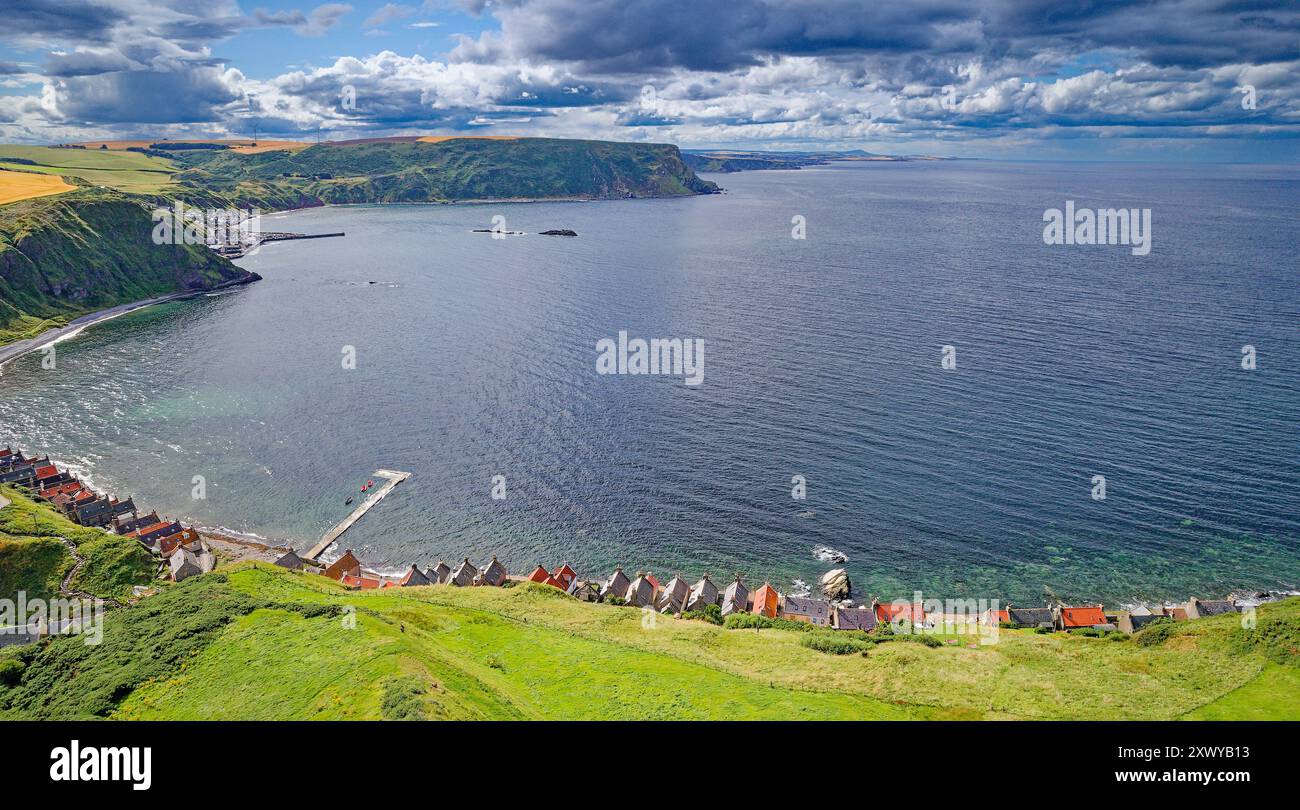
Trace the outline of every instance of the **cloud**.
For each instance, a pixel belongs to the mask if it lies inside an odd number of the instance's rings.
[[[969,151],[1088,139],[1243,141],[1250,138],[1300,139],[1300,7],[1280,0],[1148,0],[1141,5],[1107,1],[1064,5],[1050,0],[922,0],[892,4],[842,0],[730,0],[726,4],[681,0],[446,0],[394,2],[372,10],[352,38],[353,55],[332,36],[327,54],[297,58],[306,67],[252,80],[222,61],[220,44],[252,28],[282,29],[272,36],[322,37],[354,9],[341,3],[245,14],[233,0],[10,0],[0,41],[40,55],[0,63],[0,78],[11,87],[39,81],[40,94],[0,96],[0,136],[48,139],[75,129],[245,131],[252,117],[265,132],[365,134],[473,131],[679,142],[688,145],[875,147],[872,151]],[[394,27],[433,28],[439,23],[414,17],[453,7],[482,17],[475,36],[456,35],[454,50],[440,60],[380,48],[373,38]],[[357,90],[356,109],[339,105],[343,85]],[[1242,106],[1245,85],[1256,88],[1257,106]]]
[[[392,3],[387,3],[369,16],[363,23],[363,28],[376,28],[395,21],[407,18],[418,12],[414,7]]]
[[[341,17],[354,10],[351,5],[338,3],[327,3],[314,8],[309,14],[305,23],[295,26],[294,30],[306,36],[321,36],[338,23]]]

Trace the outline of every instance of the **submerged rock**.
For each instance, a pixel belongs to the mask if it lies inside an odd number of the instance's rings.
[[[833,601],[847,598],[851,591],[851,583],[844,568],[837,568],[827,572],[821,577],[820,583],[823,594]]]
[[[813,555],[816,559],[826,562],[841,563],[847,562],[848,557],[844,553],[825,545],[814,546]]]

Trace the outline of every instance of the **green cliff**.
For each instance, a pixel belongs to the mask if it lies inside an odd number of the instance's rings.
[[[32,336],[88,312],[169,293],[205,290],[258,278],[201,245],[155,245],[152,238],[153,222],[145,199],[99,189],[84,189],[64,194],[31,199],[0,207],[0,344]]]
[[[174,159],[188,168],[175,176],[181,186],[176,195],[189,199],[215,193],[244,206],[278,209],[320,204],[432,202],[558,198],[604,199],[682,196],[717,192],[717,185],[697,178],[674,145],[529,138],[508,140],[459,139],[437,142],[398,140],[362,143],[318,144],[296,152],[284,151],[244,154],[226,150],[183,151]]]

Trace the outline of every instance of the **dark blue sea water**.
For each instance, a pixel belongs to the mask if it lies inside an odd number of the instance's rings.
[[[97,485],[200,523],[308,545],[349,511],[344,502],[377,466],[415,474],[345,536],[345,544],[382,569],[496,552],[513,570],[568,560],[592,576],[620,563],[631,569],[811,581],[830,566],[811,555],[818,544],[844,551],[857,594],[894,598],[920,587],[932,596],[1154,598],[1300,585],[1300,285],[1296,285],[1300,169],[1271,167],[915,163],[859,164],[717,176],[728,194],[690,199],[503,205],[331,208],[281,215],[263,222],[267,230],[347,231],[347,238],[271,245],[242,263],[266,280],[226,294],[163,306],[101,325],[58,347],[58,369],[42,372],[38,355],[11,362],[0,379],[0,440],[45,450],[91,475]],[[1148,257],[1119,246],[1045,246],[1042,213],[1071,199],[1080,207],[1150,207],[1155,234]],[[694,388],[673,377],[597,375],[595,343],[618,334],[705,340],[704,383]],[[576,229],[578,239],[476,235],[501,214],[508,230]],[[807,500],[791,499],[793,475],[807,477]],[[1257,369],[1241,369],[1242,345],[1256,347]],[[493,475],[506,476],[506,500],[490,498]],[[207,479],[207,500],[191,499],[193,475]],[[956,346],[957,369],[941,368],[942,346]],[[807,239],[791,239],[793,216],[806,217]],[[1093,475],[1106,476],[1106,499],[1093,499]],[[342,368],[343,346],[356,347],[357,368]]]

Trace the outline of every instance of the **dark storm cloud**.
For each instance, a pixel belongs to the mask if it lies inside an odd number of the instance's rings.
[[[68,79],[60,90],[59,112],[67,119],[102,124],[135,123],[193,123],[219,120],[218,109],[240,101],[242,97],[222,82],[217,71],[211,67],[177,71],[125,71]]]
[[[130,69],[132,65],[131,61],[118,51],[111,51],[103,53],[80,52],[52,55],[46,62],[42,71],[47,76],[63,78],[67,77],[96,75]]]
[[[500,37],[488,36],[461,51],[468,58],[492,57],[500,46],[510,51],[544,59],[580,61],[594,70],[610,72],[641,72],[672,67],[700,70],[725,70],[756,63],[763,54],[812,55],[869,51],[942,50],[961,49],[963,41],[960,33],[943,28],[970,18],[969,5],[955,0],[924,0],[912,4],[864,3],[859,0],[814,0],[807,2],[760,0],[733,0],[723,3],[707,3],[694,0],[653,0],[632,3],[625,0],[520,0],[488,6],[503,24]]]
[[[1262,63],[1295,59],[1300,41],[1300,4],[1281,2],[1213,2],[1209,0],[1175,0],[1064,2],[1057,0],[919,0],[907,3],[854,0],[734,0],[714,3],[681,0],[506,0],[494,3],[470,2],[471,9],[489,12],[501,20],[502,31],[462,45],[457,54],[465,59],[490,60],[507,53],[544,59],[579,62],[596,72],[642,72],[677,67],[695,70],[727,70],[754,64],[766,56],[902,55],[934,65],[936,58],[979,55],[987,59],[1030,58],[1047,50],[1081,53],[1102,48],[1118,49],[1160,66],[1201,67],[1239,62]]]
[[[93,0],[6,0],[3,9],[3,25],[0,29],[0,38],[11,39],[33,37],[82,42],[105,42],[113,28],[129,16],[122,10]]]

